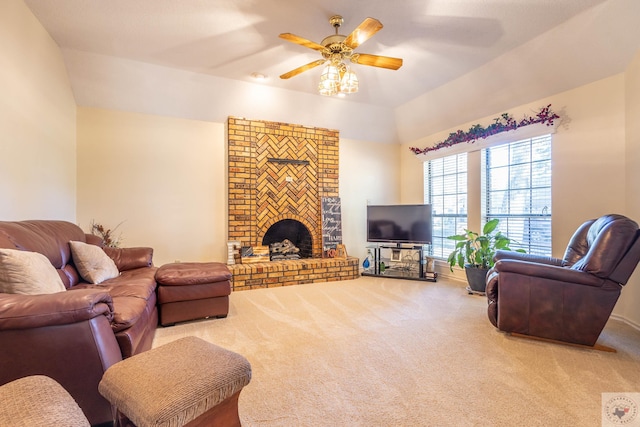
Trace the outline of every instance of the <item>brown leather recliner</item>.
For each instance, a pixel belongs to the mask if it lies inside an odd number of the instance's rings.
[[[505,251],[496,251],[495,265],[487,274],[488,315],[492,324],[502,331],[589,346],[594,346],[612,311],[624,286],[640,260],[640,233],[637,223],[621,215],[611,214],[584,223],[573,235],[562,259]]]

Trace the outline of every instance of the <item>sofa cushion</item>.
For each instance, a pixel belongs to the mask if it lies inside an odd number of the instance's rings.
[[[55,293],[65,291],[66,289],[57,271],[46,257],[40,253],[10,249],[0,249],[0,292],[6,293],[31,295]]]
[[[151,268],[147,267],[124,272],[117,278],[109,280],[104,284],[109,286],[109,292],[113,299],[114,307],[114,320],[111,325],[115,332],[121,331],[130,327],[137,322],[144,312],[148,302],[152,298],[155,302],[155,295],[156,287],[155,276],[156,268]]]
[[[66,221],[46,220],[29,220],[27,221],[0,221],[0,247],[10,249],[17,249],[41,253],[46,256],[56,269],[66,287],[69,288],[77,284],[78,275],[71,261],[71,255],[69,241],[84,241],[86,237],[82,229],[75,224]]]
[[[113,260],[98,246],[92,245],[77,241],[71,241],[69,242],[74,263],[82,278],[88,282],[94,284],[98,284],[118,276],[119,272],[117,267]]]
[[[84,241],[85,235],[81,228],[72,223],[64,221],[42,220],[30,220],[13,222],[7,221],[0,222],[0,232],[6,236],[0,240],[4,247],[12,249],[19,249],[41,253],[47,257],[55,268],[59,269],[69,262],[71,256],[68,242],[71,240]],[[4,246],[10,241],[11,246]]]
[[[143,313],[148,302],[152,297],[155,301],[155,294],[156,286],[155,277],[156,267],[147,267],[123,272],[117,277],[105,281],[98,285],[84,284],[77,285],[72,289],[100,289],[109,293],[113,300],[114,316],[111,326],[115,333],[126,329],[135,324]]]

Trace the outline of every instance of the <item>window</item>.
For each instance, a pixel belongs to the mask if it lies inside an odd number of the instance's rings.
[[[448,236],[460,233],[467,227],[467,153],[462,153],[428,161],[424,163],[424,201],[432,206],[433,229],[432,234],[432,256],[446,258],[454,248],[455,242],[446,238]]]
[[[540,137],[519,141],[482,150],[483,166],[483,221],[498,218],[500,222],[498,229],[517,242],[512,248],[521,247],[528,253],[543,255],[551,255],[551,134]]]

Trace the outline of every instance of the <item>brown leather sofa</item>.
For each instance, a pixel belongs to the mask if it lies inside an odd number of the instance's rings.
[[[46,375],[57,381],[74,397],[93,426],[113,420],[110,404],[98,393],[98,384],[107,368],[122,359],[150,349],[157,324],[155,268],[152,263],[152,248],[103,248],[114,261],[121,274],[98,285],[84,283],[73,262],[69,241],[80,241],[99,245],[102,241],[94,236],[85,234],[77,225],[62,221],[34,220],[32,221],[0,222],[0,248],[17,249],[40,253],[46,256],[57,270],[67,290],[53,294],[31,295],[0,293],[0,385],[28,375]]]
[[[637,223],[621,215],[611,214],[586,222],[573,234],[562,259],[505,251],[496,251],[495,265],[487,274],[488,315],[492,324],[502,331],[515,333],[587,346],[594,346],[618,299],[622,288],[627,282],[640,259],[640,234]]]

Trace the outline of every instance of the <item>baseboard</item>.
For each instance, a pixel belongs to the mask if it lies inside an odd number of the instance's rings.
[[[444,260],[435,257],[434,262],[434,270],[438,275],[440,277],[453,281],[466,284],[467,282],[466,276],[463,269],[458,267],[454,267],[454,271],[451,271],[449,264]]]
[[[628,319],[627,318],[616,314],[613,314],[609,317],[612,319],[621,321],[639,331],[640,331],[640,324],[632,321]]]
[[[449,264],[444,260],[439,259],[435,258],[435,270],[438,274],[438,277],[442,278],[446,280],[450,280],[462,283],[466,283],[466,278],[464,275],[464,270],[457,267],[455,267],[453,272],[450,271]],[[613,314],[609,317],[615,320],[621,321],[635,329],[640,331],[640,323],[634,322],[626,318],[626,317],[615,314]]]
[[[569,346],[586,349],[613,353],[617,353],[617,350],[611,347],[605,346],[597,343],[592,346],[562,341],[546,338],[523,334],[512,332],[506,333],[515,337],[545,342]]]

